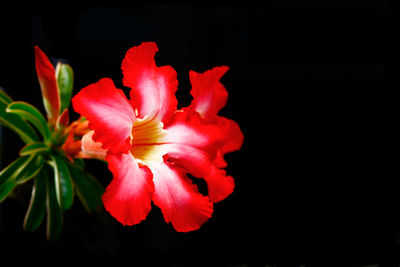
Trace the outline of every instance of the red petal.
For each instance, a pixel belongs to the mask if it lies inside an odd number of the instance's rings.
[[[60,110],[60,102],[57,83],[56,80],[55,70],[48,58],[38,46],[35,46],[35,64],[36,70],[42,93],[45,108],[48,116],[49,121],[55,122],[59,114]]]
[[[213,163],[210,159],[208,153],[202,150],[190,146],[178,144],[168,144],[163,146],[167,152],[168,151],[166,155],[164,155],[164,160],[168,162],[183,168],[189,173],[196,177],[201,178],[209,174],[211,170]]]
[[[110,170],[113,174],[113,180],[107,188],[102,198],[105,208],[111,215],[124,225],[132,225],[140,223],[141,221],[145,219],[151,209],[151,201],[154,189],[154,185],[152,181],[152,172],[145,166],[139,166],[138,164],[130,153],[126,154],[122,154],[117,156],[113,155],[108,155],[106,159]]]
[[[207,183],[208,193],[210,200],[214,202],[215,203],[220,201],[224,199],[230,195],[233,191],[235,186],[234,180],[231,176],[227,176],[225,171],[221,169],[219,169],[214,166],[213,166],[210,171],[209,175],[205,176],[204,178]]]
[[[171,145],[166,145],[168,152],[164,157],[165,160],[184,169],[193,176],[200,178],[204,178],[207,183],[208,193],[209,197],[212,202],[217,202],[224,199],[233,192],[234,186],[234,181],[232,177],[226,175],[225,171],[217,168],[217,166],[211,160],[206,152],[196,148],[184,145],[178,145],[175,144]]]
[[[203,73],[199,73],[192,71],[189,72],[189,75],[192,86],[191,95],[193,96],[193,100],[191,104],[191,108],[192,108],[201,114],[202,117],[206,119],[216,115],[222,107],[224,107],[227,101],[228,94],[224,86],[220,83],[220,79],[230,68],[226,66],[219,66],[221,67],[216,67]]]
[[[211,154],[215,154],[220,145],[224,137],[222,133],[219,129],[217,125],[207,124],[201,119],[199,114],[191,110],[185,109],[187,110],[181,110],[176,112],[174,117],[170,124],[165,127],[166,133],[162,141],[166,143],[182,144],[191,146],[202,149],[206,151]]]
[[[171,222],[176,231],[181,232],[186,232],[198,229],[211,217],[213,210],[213,203],[206,197],[197,192],[192,184],[189,183],[188,178],[184,175],[182,171],[176,168],[172,168],[164,163],[153,163],[149,166],[153,173],[153,178],[155,189],[153,197],[153,201],[161,210],[166,222]]]
[[[223,141],[224,139],[221,149],[222,154],[235,151],[240,149],[243,143],[244,136],[240,129],[239,125],[234,121],[225,117],[217,116],[215,120],[215,122],[218,127],[223,133],[224,136]]]
[[[177,106],[177,101],[175,95],[178,83],[177,79],[177,75],[174,69],[170,66],[157,67],[155,63],[154,57],[158,49],[155,43],[151,42],[145,42],[138,46],[130,48],[127,52],[122,64],[123,78],[123,84],[131,88],[130,96],[134,106],[138,108],[139,116],[142,118],[147,115],[151,117],[157,116],[162,122],[166,123],[171,117]]]
[[[129,151],[131,147],[130,141],[131,131],[135,117],[133,109],[129,101],[121,90],[115,87],[111,79],[105,78],[84,88],[72,99],[74,110],[89,120],[89,128],[95,131],[93,137],[94,141],[103,143],[103,149],[107,149],[112,153],[125,153]]]
[[[222,150],[218,150],[215,157],[214,162],[215,165],[219,168],[223,168],[227,167],[227,163],[224,159],[223,156],[224,156],[222,152],[220,151]]]

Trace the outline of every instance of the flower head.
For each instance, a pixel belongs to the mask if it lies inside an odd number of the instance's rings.
[[[122,64],[123,84],[131,88],[129,101],[122,90],[116,88],[112,80],[105,78],[82,89],[72,100],[74,109],[88,120],[91,131],[82,140],[82,151],[88,154],[91,147],[96,147],[97,154],[100,143],[109,168],[113,175],[113,179],[102,197],[106,210],[124,225],[134,225],[144,220],[151,209],[151,201],[160,208],[166,222],[171,222],[176,231],[185,232],[197,229],[212,216],[214,202],[222,200],[232,193],[234,188],[234,180],[222,168],[226,167],[226,163],[223,159],[224,154],[239,149],[243,141],[243,135],[235,121],[216,115],[226,103],[228,94],[219,80],[229,68],[225,66],[216,67],[203,73],[190,72],[193,101],[189,107],[178,110],[175,94],[178,84],[176,71],[170,66],[156,66],[154,57],[158,49],[155,43],[147,42],[128,50]],[[202,195],[186,174],[205,179],[208,189],[208,196]]]

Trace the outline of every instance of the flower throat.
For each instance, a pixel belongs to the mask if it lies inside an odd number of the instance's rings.
[[[163,160],[162,156],[166,153],[165,152],[162,146],[162,138],[166,135],[166,131],[163,128],[164,124],[156,119],[149,119],[147,115],[143,119],[136,119],[133,125],[131,133],[131,141],[132,147],[130,151],[134,158],[145,163],[152,161],[162,162]]]

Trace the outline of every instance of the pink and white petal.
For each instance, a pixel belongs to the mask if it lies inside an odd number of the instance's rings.
[[[152,179],[153,176],[149,168],[143,165],[139,166],[136,161],[130,153],[126,154],[114,155],[110,154],[106,158],[110,170],[113,174],[113,179],[109,186],[106,189],[102,197],[105,209],[122,224],[131,226],[139,223],[146,218],[151,208],[151,201],[154,190],[154,185]]]
[[[193,100],[190,107],[200,113],[202,117],[206,119],[211,118],[217,114],[221,108],[225,106],[228,98],[228,94],[224,86],[220,81],[220,79],[230,68],[226,66],[221,66],[219,67],[214,67],[213,69],[205,71],[204,73],[198,73],[194,71],[190,71],[189,75],[192,87],[191,92],[192,97],[193,95]]]
[[[189,180],[182,171],[177,168],[174,168],[164,163],[154,163],[149,166],[153,174],[153,180],[155,188],[153,196],[153,202],[161,209],[164,218],[166,222],[171,222],[176,231],[181,232],[187,232],[199,229],[211,216],[213,211],[213,204],[208,197],[202,195],[194,189],[193,185],[189,183]]]
[[[223,200],[232,193],[235,185],[232,177],[226,175],[225,171],[218,168],[205,151],[192,147],[184,145],[173,144],[165,145],[165,147],[168,152],[164,157],[167,162],[181,168],[195,177],[202,178],[207,182],[208,194],[209,197],[212,202],[217,202]]]
[[[35,45],[35,65],[38,79],[40,84],[44,105],[49,121],[54,123],[59,115],[60,109],[60,101],[57,83],[56,79],[55,70],[49,59],[39,47]]]
[[[138,110],[140,119],[146,116],[151,118],[156,117],[162,122],[167,123],[172,116],[177,106],[177,101],[175,95],[178,86],[177,75],[174,69],[170,66],[157,67],[154,58],[155,54],[158,50],[157,45],[153,42],[145,42],[140,45],[129,49],[126,54],[121,66],[123,73],[123,84],[131,89],[130,97],[133,104]]]
[[[170,124],[165,127],[166,133],[161,142],[187,145],[202,149],[213,155],[215,155],[223,140],[224,136],[217,125],[209,124],[204,123],[199,114],[192,110],[186,109],[184,110],[180,110],[176,112],[174,117]]]
[[[77,95],[73,97],[72,102],[75,111],[85,117],[89,122],[89,128],[95,131],[92,140],[103,143],[102,148],[108,149],[110,153],[125,153],[129,151],[131,147],[130,141],[131,137],[131,131],[135,118],[135,114],[131,104],[124,94],[122,90],[116,88],[112,80],[108,78],[104,78],[95,83],[90,85],[82,89]]]
[[[81,145],[82,155],[84,155],[86,159],[87,158],[92,158],[101,160],[105,160],[105,158],[107,154],[107,150],[102,148],[102,143],[93,141],[94,130],[90,131],[82,137],[81,142],[82,140]]]
[[[210,173],[213,163],[210,159],[209,154],[202,150],[191,146],[179,144],[167,144],[163,146],[165,151],[169,151],[164,155],[164,161],[182,168],[187,172],[196,177],[201,178],[206,176]]]

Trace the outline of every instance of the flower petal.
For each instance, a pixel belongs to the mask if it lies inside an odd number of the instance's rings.
[[[202,178],[207,182],[208,194],[209,197],[212,202],[218,202],[224,199],[232,193],[235,185],[233,178],[229,176],[227,176],[225,171],[217,168],[216,164],[210,159],[208,153],[199,149],[184,145],[170,144],[168,145],[164,145],[168,153],[163,157],[166,161],[182,168],[192,175],[198,178]]]
[[[105,158],[107,154],[107,150],[106,150],[102,148],[102,144],[93,140],[93,137],[94,131],[90,131],[82,137],[81,142],[81,148],[82,152],[81,156],[85,158],[93,158],[101,160],[105,160]]]
[[[102,198],[105,208],[111,215],[124,225],[132,225],[140,223],[141,221],[145,219],[151,209],[151,201],[154,189],[154,185],[152,181],[152,174],[148,167],[144,166],[145,165],[139,166],[138,164],[130,153],[126,154],[114,155],[110,154],[106,158],[110,170],[113,174],[113,180],[107,188]]]
[[[125,153],[129,151],[131,147],[130,140],[132,126],[135,119],[134,111],[129,101],[125,96],[122,90],[116,88],[112,80],[105,78],[84,88],[72,99],[74,110],[89,120],[89,128],[95,131],[92,139],[103,144],[102,148],[107,149],[112,153]]]
[[[211,170],[210,170],[213,163],[210,159],[208,154],[204,151],[197,148],[185,145],[177,144],[166,144],[162,145],[167,152],[164,156],[164,161],[180,167],[184,169],[189,173],[194,176],[200,178],[205,176],[209,174]]]
[[[235,185],[234,179],[230,176],[227,176],[225,170],[219,169],[215,166],[210,167],[210,173],[206,176],[204,178],[207,183],[208,195],[211,201],[215,203],[225,199],[227,197],[233,192]]]
[[[224,137],[217,125],[209,124],[204,123],[204,122],[198,113],[192,110],[186,109],[184,110],[180,110],[176,112],[174,117],[170,124],[165,127],[166,133],[161,141],[165,143],[182,144],[191,146],[202,149],[213,155],[215,154],[218,148],[219,148]]]
[[[122,63],[123,79],[123,84],[132,89],[130,95],[132,102],[138,109],[140,119],[147,115],[152,118],[156,116],[161,121],[165,123],[170,119],[177,106],[177,101],[175,95],[178,86],[177,75],[174,69],[170,66],[157,67],[154,58],[155,54],[158,50],[157,45],[152,42],[145,42],[140,45],[129,49]]]
[[[221,116],[217,116],[215,120],[215,123],[224,135],[223,141],[221,149],[222,154],[223,154],[235,151],[240,149],[243,143],[244,137],[244,136],[238,124],[234,121],[230,119]]]
[[[53,66],[48,58],[38,46],[35,46],[35,64],[36,70],[42,93],[43,100],[45,109],[47,113],[49,121],[54,122],[57,118],[59,114],[60,110],[60,101],[57,83],[56,78],[55,70]]]
[[[192,97],[193,95],[193,100],[190,107],[200,113],[203,118],[209,118],[216,115],[222,107],[226,105],[228,94],[224,86],[220,83],[220,79],[230,68],[226,66],[221,66],[219,67],[214,67],[213,69],[205,71],[204,73],[198,73],[194,71],[190,71],[189,75],[192,87],[191,92]]]
[[[165,163],[152,163],[149,167],[153,174],[153,180],[155,188],[153,197],[153,201],[161,210],[166,222],[171,222],[176,231],[181,232],[186,232],[198,229],[211,217],[213,210],[213,204],[208,197],[202,195],[194,189],[195,187],[184,174],[182,171],[177,168],[173,168]]]
[[[224,156],[222,152],[220,151],[222,150],[218,150],[215,157],[214,162],[215,165],[219,168],[223,168],[227,167],[227,162],[225,161],[223,156]]]

